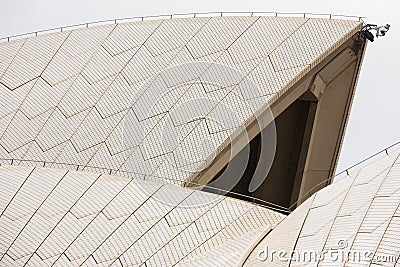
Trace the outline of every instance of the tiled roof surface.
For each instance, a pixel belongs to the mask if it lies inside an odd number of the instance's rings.
[[[276,258],[273,262],[270,257],[265,263],[258,260],[258,254],[267,247],[271,251],[299,252],[301,256],[306,251],[322,255],[323,252],[336,251],[347,253],[351,251],[352,255],[345,266],[395,266],[399,265],[400,248],[400,150],[397,150],[373,163],[319,191],[301,205],[260,242],[248,259],[245,266],[289,266],[306,266],[316,266],[318,261],[319,266],[344,266],[341,256],[335,262],[335,258],[326,256],[324,260],[319,260],[281,261]],[[356,258],[361,254],[361,261]],[[366,258],[364,253],[369,253]]]
[[[180,184],[192,173],[211,161],[213,155],[235,131],[240,131],[253,114],[278,97],[289,86],[297,81],[328,54],[356,33],[361,26],[361,22],[345,20],[254,16],[250,17],[222,17],[157,20],[101,26],[49,34],[0,44],[0,158],[38,160],[121,170],[120,175],[125,175],[128,171],[140,173],[149,177],[163,177],[169,182]],[[232,72],[219,69],[222,65],[232,68]],[[186,67],[170,68],[189,63],[193,64]],[[232,114],[228,114],[224,107],[230,108]],[[66,167],[54,163],[52,167]],[[185,109],[185,103],[189,103],[190,109]],[[236,117],[228,122],[226,117]],[[205,146],[201,140],[209,140]],[[221,80],[221,71],[225,75]]]
[[[215,251],[215,255],[234,254],[236,258],[242,257],[251,246],[253,238],[272,228],[286,216],[281,214],[247,202],[213,194],[184,188],[172,185],[165,185],[136,179],[84,172],[47,168],[0,165],[0,266],[7,266],[71,266],[109,266],[138,266],[145,263],[149,266],[170,266],[174,264],[195,261],[207,251]]]

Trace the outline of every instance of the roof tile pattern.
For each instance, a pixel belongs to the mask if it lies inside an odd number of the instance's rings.
[[[128,172],[138,172],[135,177],[143,176],[153,180],[160,176],[167,182],[179,184],[187,178],[191,172],[199,168],[252,114],[302,75],[334,48],[341,44],[358,30],[361,24],[355,21],[299,18],[269,17],[214,17],[147,21],[95,27],[39,36],[0,44],[0,158],[36,160],[80,165],[82,169],[102,172],[97,167],[115,170],[118,175],[129,176]],[[158,74],[173,66],[192,62],[213,62],[226,65],[239,71],[258,87],[258,91],[248,90],[248,85],[232,76],[226,87],[180,81],[179,74],[154,80]],[[187,115],[173,118],[170,112],[187,101],[199,98],[211,99],[213,104],[203,105],[198,102],[196,120]],[[237,123],[226,125],[213,124],[212,119],[219,116],[218,106],[231,106],[239,114]],[[208,69],[190,69],[195,77],[215,77],[219,70],[212,67]],[[178,141],[170,146],[162,146],[170,141],[161,131],[163,125],[171,126]],[[168,94],[161,89],[181,83]],[[207,146],[198,145],[204,138],[213,141]],[[124,136],[125,127],[131,129],[129,137]],[[143,110],[157,103],[156,107],[149,112]],[[68,167],[52,163],[52,167]],[[177,155],[177,151],[184,151],[185,155]]]
[[[311,197],[284,220],[254,249],[244,266],[307,266],[395,266],[400,257],[400,243],[398,238],[400,234],[399,220],[400,200],[400,151],[395,151],[375,162],[361,169],[349,177],[344,178],[321,190]],[[306,251],[316,253],[317,257],[289,261],[280,261],[277,257],[273,262],[271,258],[264,262],[258,261],[258,253],[266,248],[277,251],[297,252],[301,255]],[[346,255],[350,252],[347,262],[328,256],[322,261],[319,257],[322,252],[337,251]]]
[[[206,250],[214,250],[221,254],[227,252],[235,254],[238,259],[247,251],[250,242],[244,240],[248,233],[257,236],[266,229],[271,229],[285,217],[281,214],[247,202],[213,194],[145,181],[109,175],[49,168],[2,165],[0,171],[0,266],[80,266],[138,266],[145,263],[149,266],[168,266],[179,263],[184,263],[186,259],[194,260]]]

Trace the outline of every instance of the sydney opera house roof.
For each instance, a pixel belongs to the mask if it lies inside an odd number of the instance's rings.
[[[366,45],[359,35],[364,23],[358,19],[277,16],[224,16],[195,16],[188,18],[153,19],[80,28],[0,42],[0,266],[222,266],[243,265],[286,266],[306,263],[262,260],[264,246],[277,250],[315,250],[319,255],[326,249],[368,250],[377,255],[399,256],[399,244],[393,243],[399,234],[399,193],[398,151],[392,150],[380,160],[332,183]],[[393,259],[384,266],[395,266]]]
[[[343,251],[369,252],[371,262],[382,264],[386,258],[385,266],[393,266],[400,255],[400,246],[398,238],[400,234],[400,151],[398,147],[387,155],[380,155],[379,159],[343,178],[312,196],[287,217],[278,212],[243,201],[190,189],[121,177],[49,168],[18,166],[0,166],[1,199],[0,206],[1,266],[10,266],[138,266],[145,263],[149,266],[219,266],[230,266],[243,264],[247,266],[288,266],[288,261],[270,258],[265,259],[266,255],[260,254],[268,246],[269,251],[283,251],[314,252],[320,255],[323,251],[343,249]],[[365,266],[369,259],[361,257],[360,261],[350,258],[350,266]],[[331,257],[331,266],[341,265]],[[318,262],[318,257],[314,257],[312,263]]]
[[[400,150],[398,146],[397,149],[331,185],[319,191],[301,205],[255,247],[244,266],[259,266],[262,259],[267,266],[273,266],[304,265],[318,262],[322,266],[343,266],[343,262],[347,262],[347,266],[398,266],[400,261]],[[267,250],[272,251],[296,252],[293,261],[280,260],[276,257],[274,262]],[[309,254],[304,257],[304,252],[313,252],[311,262]],[[330,251],[340,252],[332,257]],[[322,253],[327,253],[323,262],[321,257]],[[289,253],[282,258],[287,260]]]
[[[56,266],[103,265],[127,266],[140,265],[145,262],[153,266],[167,266],[197,259],[212,248],[221,256],[228,253],[238,259],[243,255],[241,250],[252,249],[250,241],[255,242],[282,220],[285,216],[279,213],[247,202],[200,191],[128,178],[59,169],[18,166],[0,166],[1,198],[1,215],[0,220],[1,264],[12,266],[49,266],[53,264]]]

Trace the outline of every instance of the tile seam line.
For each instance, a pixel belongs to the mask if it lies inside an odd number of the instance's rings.
[[[400,263],[400,253],[396,260],[395,265],[398,264]],[[396,267],[397,266],[395,266],[395,267]]]
[[[215,237],[221,232],[227,228],[227,227],[232,225],[237,222],[245,215],[249,213],[254,209],[256,209],[257,206],[250,206],[250,208],[246,211],[238,216],[230,222],[226,224],[220,229],[217,232],[210,236],[210,237],[199,244],[194,248],[188,252],[187,253],[186,255],[182,257],[182,256],[172,264],[172,266],[176,266],[180,263],[187,257],[193,253],[203,245]]]
[[[297,235],[296,239],[292,247],[292,251],[294,251],[296,247],[300,237],[300,235],[304,227],[308,216],[311,210],[311,208],[315,200],[316,196],[316,194],[314,194],[308,208],[307,207],[307,212],[303,219],[302,224],[297,234]],[[290,260],[287,265],[288,267],[291,266],[291,260]],[[287,217],[282,220],[282,221],[286,220]],[[273,231],[272,229],[271,233]]]
[[[203,71],[202,74],[206,73],[210,69],[212,64],[222,64],[220,63],[216,63],[218,59],[222,58],[222,57],[225,52],[229,54],[228,49],[246,32],[261,18],[257,17],[254,21],[249,24],[238,37],[234,39],[230,45],[225,49],[223,49],[221,54],[219,54],[215,60],[209,64],[206,70]],[[236,84],[230,87],[233,87],[226,91],[228,92],[221,99],[208,113],[204,115],[204,120],[231,92],[249,75],[244,75],[244,78]],[[198,119],[197,125],[193,128],[184,136],[180,142],[174,149],[173,151],[166,154],[172,154],[179,145],[184,142],[187,137],[202,123]],[[193,180],[191,179],[192,175],[190,173],[187,177],[180,181],[182,187],[187,187],[183,185],[188,182],[190,183]],[[154,175],[154,174],[163,163],[169,159],[164,159],[150,175]],[[204,159],[200,160],[208,163],[209,157],[213,155],[213,153]],[[182,98],[186,95],[187,91],[175,102],[176,103]],[[257,66],[250,71],[253,71],[259,65],[264,61],[262,60]],[[201,165],[198,169],[204,169]],[[215,17],[211,17],[209,21],[210,21]],[[190,41],[189,40],[185,46],[185,48]],[[218,148],[214,151],[218,152]],[[230,135],[227,140],[231,138]],[[225,142],[224,140],[221,145]],[[199,62],[204,62],[203,60]],[[193,37],[194,38],[195,34]]]
[[[23,266],[26,266],[32,257],[36,254],[40,258],[43,260],[37,253],[37,252],[39,249],[47,239],[53,232],[56,227],[57,229],[57,227],[65,217],[80,200],[93,185],[97,182],[101,175],[95,175],[97,176],[93,181],[81,195],[81,197],[80,195],[71,206],[64,214],[60,219],[50,231],[43,239],[33,252],[29,257]],[[71,174],[71,170],[67,170],[67,172],[63,178],[64,179],[67,175]]]
[[[80,266],[82,266],[91,256],[96,261],[94,257],[94,254],[114,233],[137,211],[149,200],[160,190],[165,186],[161,184],[157,184],[158,188],[145,199],[134,211],[130,214],[109,234],[108,235],[90,254],[81,264]],[[70,245],[71,246],[75,240],[77,240],[85,230],[95,219],[95,217],[88,225],[85,229],[80,232],[79,234]],[[109,204],[111,204],[114,199],[108,203],[107,204],[99,213],[103,213],[104,214],[103,210],[107,208]],[[124,190],[122,190],[113,198],[115,198]],[[135,183],[137,182],[135,181],[137,180],[133,179],[131,180],[136,182]],[[66,252],[68,248],[64,251],[64,253]],[[106,214],[104,216],[107,218]],[[131,183],[130,181],[129,184]],[[98,216],[97,214],[96,217]]]
[[[56,259],[54,261],[51,266],[54,266],[62,256],[62,255],[66,253],[67,251],[72,245],[80,236],[91,224],[102,212],[123,190],[129,185],[135,181],[134,179],[131,179],[120,189],[118,191],[101,209],[86,225],[67,246],[62,253],[60,253]],[[103,177],[108,175],[104,174],[99,174],[98,178],[96,180],[90,187]],[[70,213],[75,217],[71,212],[72,208],[66,213],[64,217],[69,213]],[[85,194],[82,194],[82,197],[87,193],[89,189],[88,190],[83,193]],[[51,257],[54,258],[58,255]],[[78,203],[78,200],[74,205]],[[27,261],[24,266],[28,263]],[[51,229],[54,230],[55,228]],[[49,234],[47,237],[50,236]],[[44,239],[43,244],[45,241]]]
[[[376,192],[376,193],[370,202],[363,218],[360,222],[360,224],[358,228],[356,234],[355,232],[354,240],[356,239],[363,223],[365,220],[374,200],[376,199],[376,195],[379,191],[382,186],[388,177],[393,167],[396,163],[396,161],[400,159],[400,154],[398,154],[391,165],[390,164],[390,168],[382,181],[379,186]],[[350,252],[351,251],[354,245],[354,242],[353,242],[350,248]]]
[[[31,222],[32,218],[34,218],[38,211],[48,199],[52,194],[54,191],[65,177],[67,175],[68,171],[62,170],[64,173],[57,183],[55,184],[47,195],[40,204],[35,210],[32,214],[28,220],[21,229],[15,237],[14,239],[8,247],[0,259],[0,263],[6,254],[10,257],[12,258],[11,256],[7,254],[8,252],[13,246],[15,242],[18,238],[22,232],[23,232],[27,225]],[[33,168],[35,169],[31,172],[33,173],[36,168]],[[31,176],[32,175],[28,176],[31,177]],[[12,259],[15,260],[17,259]]]
[[[274,229],[280,224],[288,217],[286,216],[282,217],[279,222],[278,222],[273,228],[271,223],[270,226],[268,230],[263,232],[251,245],[247,250],[246,253],[241,255],[241,262],[240,260],[241,265],[238,266],[245,266],[246,262],[247,262],[251,255],[254,251],[261,243],[272,231]]]
[[[0,217],[2,217],[4,213],[7,209],[8,207],[14,199],[24,185],[28,179],[35,169],[35,167],[31,167],[32,169],[28,174],[27,176],[21,184],[17,191],[15,193],[6,206],[0,215]]]
[[[58,106],[71,89],[73,84],[74,84],[80,75],[79,75],[83,70],[92,60],[99,50],[101,46],[100,44],[96,49],[96,50],[92,55],[85,63],[78,74],[74,76],[71,83],[65,91],[65,93],[61,96],[59,101],[56,103],[56,107],[52,110],[48,118],[47,118],[42,126],[38,131],[37,135],[32,139],[37,139],[38,137],[42,132],[45,127],[45,126],[54,113],[57,108],[61,111],[58,107]],[[104,38],[103,42],[111,35],[114,30],[116,26],[114,26],[107,35],[107,36],[108,37]],[[23,155],[22,158],[24,158],[27,154],[31,147],[31,144]],[[55,159],[57,159],[57,158],[61,152],[62,151],[64,150],[65,146],[61,148],[57,155]],[[45,69],[44,69],[42,73],[43,73],[47,70],[48,64]],[[68,37],[75,31],[71,31],[69,36]],[[56,54],[60,51],[58,50]],[[70,140],[71,138],[67,139]]]
[[[360,173],[360,171],[358,171],[357,176],[353,178],[353,180],[347,190],[341,202],[334,218],[332,221],[332,223],[329,228],[329,230],[325,238],[324,243],[322,247],[322,252],[326,247],[327,243],[333,228],[341,210],[346,200],[349,195],[349,193],[353,187],[354,184],[357,178]],[[321,261],[318,260],[317,265],[317,267],[318,267]],[[329,205],[331,203],[330,201]]]
[[[155,252],[150,255],[152,256],[148,256],[144,262],[146,262],[149,260],[165,247],[171,242],[178,236],[182,234],[183,230],[184,231],[194,224],[195,224],[195,222],[205,216],[213,209],[219,204],[223,202],[227,198],[223,197],[219,200],[214,202],[216,203],[212,206],[212,207],[208,209],[199,216],[194,220],[187,225],[184,229],[179,232],[173,237],[171,238]]]
[[[0,138],[1,139],[3,138],[9,128],[12,124],[19,110],[22,114],[21,108],[24,104],[26,100],[41,77],[41,76],[47,68],[54,58],[58,53],[69,37],[71,35],[72,31],[71,32],[67,34],[53,55],[47,62],[40,74],[35,78],[31,80],[31,81],[35,80],[30,88],[26,94],[16,110],[18,110],[14,114],[12,118],[7,126],[1,135]],[[25,153],[24,153],[22,157],[23,157],[27,154]],[[29,83],[29,80],[27,83],[23,83],[25,84]],[[31,146],[29,146],[28,151],[30,147]]]
[[[167,66],[175,59],[176,59],[179,53],[186,48],[186,50],[188,50],[191,55],[193,59],[195,59],[191,53],[187,46],[203,29],[206,25],[207,25],[212,21],[214,17],[210,17],[199,29],[185,44],[179,51],[177,55],[171,60],[170,61]],[[249,28],[259,19],[257,17],[257,19],[244,29],[244,31],[232,42],[230,46]],[[185,94],[186,96],[187,91],[185,91],[185,93],[178,99],[174,102],[177,103]],[[227,51],[228,47],[227,49],[223,49],[222,52]],[[216,59],[216,60],[220,58],[221,56],[220,54]],[[212,62],[209,62],[209,66],[210,65],[216,61]],[[160,73],[159,73],[155,75],[160,77]],[[190,83],[190,87],[193,86],[193,83]],[[137,98],[139,99],[143,94],[142,94]],[[165,82],[163,78],[161,76],[161,79]],[[132,106],[138,101],[136,100],[134,104]],[[166,112],[162,114],[166,114],[168,112]],[[208,71],[209,67],[207,67],[207,69]],[[204,72],[201,73],[205,73],[206,69]],[[201,61],[199,62],[203,62],[205,61]],[[209,54],[208,54],[206,55],[211,55]],[[172,87],[170,88],[175,88],[173,87]],[[150,85],[153,83],[149,84]]]
[[[146,39],[138,48],[137,50],[126,63],[117,74],[113,77],[111,81],[104,90],[106,93],[119,75],[123,75],[122,72],[131,61],[140,49],[145,43],[158,29],[164,22],[164,20],[162,20]],[[80,128],[83,123],[92,111],[97,104],[101,100],[104,95],[103,93],[92,106],[87,109],[89,111],[84,117],[79,124],[75,127],[74,131],[70,134],[70,138],[68,140],[72,141],[72,140],[74,136]],[[98,48],[86,65],[82,68],[80,72],[76,77],[79,77],[85,69],[93,59],[98,53],[102,46],[107,40],[111,35],[114,30],[116,29],[119,24],[118,23],[98,47]],[[101,146],[99,146],[99,148],[93,152],[93,155],[83,164],[84,166],[88,164],[93,159],[94,155],[96,155]],[[59,150],[59,152],[55,159],[56,160],[62,153],[65,149],[65,147]],[[75,83],[76,79],[72,82],[71,87]],[[107,137],[106,139],[111,135],[112,131],[111,132]],[[101,114],[97,112],[100,116],[101,118]],[[116,125],[116,127],[119,123],[119,121]],[[61,101],[58,103],[61,103],[62,99]]]
[[[271,106],[276,101],[278,97],[285,93],[294,85],[304,77],[308,71],[312,70],[325,60],[329,55],[331,53],[345,44],[347,39],[351,38],[360,28],[360,24],[358,24],[353,28],[345,35],[340,38],[333,44],[329,47],[320,55],[308,64],[304,65],[305,68],[298,74],[293,78],[291,82],[284,86],[281,91],[276,94],[268,101],[268,106]],[[265,105],[255,112],[255,115],[258,116],[265,111]],[[251,124],[250,122],[246,122],[245,125]]]
[[[29,38],[25,38],[20,47],[13,57],[11,61],[8,65],[6,69],[5,69],[3,73],[0,77],[0,80],[2,80],[2,79],[7,72],[10,67],[15,60],[18,55],[22,49],[25,45],[28,39]]]
[[[277,72],[277,68],[271,58],[270,58],[273,53],[280,47],[285,43],[293,36],[304,26],[310,21],[310,18],[307,18],[304,22],[299,25],[293,32],[272,49],[267,55],[268,59],[269,57],[269,61],[270,61],[274,71]]]
[[[322,62],[330,52],[334,51],[334,47],[336,50],[339,46],[340,42],[342,46],[345,42],[345,38],[353,31],[351,31],[341,38],[334,44],[330,47],[327,48],[323,55],[321,55],[310,63],[306,65],[307,67],[299,73],[293,78],[291,83],[288,84],[279,91],[277,95],[284,93],[303,77],[306,70],[309,70],[317,66],[317,62]],[[261,114],[265,111],[265,104],[255,112],[254,115],[244,122],[244,124],[235,131],[231,134],[230,139],[234,139],[239,136],[242,131],[241,127],[246,127],[251,124],[255,120],[253,119]],[[216,150],[217,154],[222,152],[230,143],[227,138]],[[190,176],[186,182],[190,182],[197,178],[197,175]],[[305,22],[296,29],[291,35],[300,29],[305,23],[311,19],[309,17],[306,22]],[[268,107],[276,100],[274,96],[268,102]],[[359,27],[360,23],[355,27],[355,28]],[[206,162],[211,161],[207,158]],[[264,61],[260,62],[256,67]],[[201,169],[205,168],[203,165]]]
[[[143,237],[149,232],[153,229],[153,227],[159,223],[161,221],[176,208],[192,195],[193,195],[195,191],[192,191],[180,201],[172,208],[165,214],[154,224],[145,231],[132,243],[121,253],[119,253],[119,256],[111,261],[110,265],[108,266],[111,266],[123,255],[130,249],[132,248],[134,244],[135,244]],[[82,266],[82,265],[83,264],[79,265]]]
[[[211,20],[211,18],[207,18],[206,22],[200,27],[199,28],[193,36],[191,36],[187,42],[183,45],[179,51],[175,56],[175,57],[170,60],[167,66],[175,59],[177,58],[179,53],[186,48],[188,50],[186,46],[198,33],[202,31],[202,30]],[[160,118],[154,126],[148,131],[140,142],[134,147],[138,147],[143,158],[145,159],[141,150],[140,151],[140,146],[143,142],[146,137],[153,131],[158,123],[165,117],[168,112],[163,112],[165,113],[158,114],[162,116]],[[126,109],[123,111],[128,110],[129,113],[129,111],[142,96],[144,95],[145,91],[143,91],[134,102]],[[119,170],[126,162],[129,158],[126,159],[126,160],[121,163],[118,169]],[[139,122],[142,122],[146,120],[140,120],[137,116],[133,110],[132,111]],[[122,122],[125,117],[122,118],[118,123],[117,121],[116,128]],[[113,132],[111,132],[111,133],[107,135],[105,142],[106,142]],[[156,79],[159,75],[160,77],[160,72],[154,75]],[[175,103],[185,95],[187,91],[186,91]],[[155,79],[154,78],[148,86],[152,85]],[[121,72],[121,77],[122,75],[124,79],[126,79],[124,75]],[[159,165],[158,165],[156,169],[163,163],[165,162],[165,160]],[[149,175],[154,175],[154,170],[151,174]],[[142,44],[144,45],[147,40],[146,38],[146,41]],[[165,82],[164,79],[160,78]],[[157,115],[153,116],[156,117]]]
[[[177,58],[179,53],[186,48],[188,51],[187,45],[195,36],[201,32],[204,27],[211,21],[211,18],[208,18],[204,24],[200,27],[199,28],[188,40],[179,50],[175,56],[170,60],[167,66],[175,59]],[[146,90],[142,92],[137,98],[130,106],[130,108],[132,108],[144,94],[147,90]],[[152,85],[155,79],[151,78],[150,77],[151,82],[148,85],[148,86]],[[159,72],[155,74],[155,77],[156,79],[159,75],[160,77],[160,72]],[[162,81],[165,83],[164,79],[161,76]],[[138,117],[138,121],[143,121],[145,120],[140,120]],[[146,40],[143,44],[143,46],[144,46],[147,39]],[[144,81],[145,81],[146,84],[146,78]],[[165,112],[166,113],[161,113],[163,114],[167,113]],[[137,117],[136,113],[135,116]]]
[[[239,127],[235,129],[232,134],[215,149],[215,153],[220,154],[231,142],[228,141],[231,139],[233,140],[243,131],[239,129],[242,127]],[[267,56],[262,58],[262,60],[245,75],[244,76],[236,85],[234,85],[232,89],[221,99],[219,103],[221,103],[226,97],[228,95],[244,80],[249,78],[246,78],[257,68],[267,60]],[[282,44],[296,32],[310,19],[308,19],[300,25],[289,35],[273,50],[268,54],[268,56],[277,48]],[[189,183],[191,182],[199,176],[195,174],[196,175],[190,175],[181,183]],[[212,159],[210,158],[214,155],[210,155],[206,157],[204,161],[208,164]],[[206,114],[205,117],[206,117],[216,108],[214,107],[211,111]],[[204,165],[202,165],[197,169],[201,170],[204,169]],[[222,57],[221,56],[220,54],[216,60],[217,60]],[[256,21],[250,25],[253,26]],[[246,120],[243,124],[244,125],[246,124]]]
[[[383,242],[383,238],[384,238],[393,220],[394,217],[395,219],[394,213],[389,220],[389,221],[383,232],[379,241],[376,247],[373,255],[372,260],[369,265],[370,267],[373,263],[373,261],[377,254],[378,250],[380,246]],[[400,206],[400,202],[397,206],[396,210],[393,212],[396,213]],[[396,255],[391,255],[389,256],[393,256],[397,258]]]

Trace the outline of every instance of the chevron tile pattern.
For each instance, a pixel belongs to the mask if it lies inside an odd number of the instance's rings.
[[[0,171],[0,266],[142,266],[168,266],[190,262],[194,262],[208,251],[215,251],[216,255],[223,255],[227,251],[239,258],[244,254],[250,245],[248,237],[256,237],[278,224],[285,216],[274,211],[243,201],[204,192],[186,189],[172,185],[164,185],[143,180],[102,174],[48,168],[2,165]]]
[[[399,239],[400,233],[400,149],[361,169],[348,177],[344,178],[321,190],[311,197],[291,214],[268,235],[263,240],[253,251],[244,266],[398,266],[400,262],[400,243]],[[299,260],[279,260],[276,256],[274,261],[270,258],[263,262],[258,259],[260,251],[266,251],[266,247],[271,251],[299,252],[301,256],[306,251],[316,253],[316,257]],[[319,256],[330,251],[337,251],[340,258],[330,257],[326,254],[323,261]],[[348,256],[341,258],[343,254]]]
[[[274,17],[205,17],[146,21],[94,27],[44,35],[0,44],[0,157],[3,163],[11,163],[4,159],[31,160],[49,162],[46,166],[93,171],[104,173],[112,173],[128,177],[132,176],[176,184],[180,184],[192,173],[212,159],[211,155],[260,108],[303,75],[331,49],[340,45],[361,27],[361,23],[346,20]],[[234,70],[221,80],[219,65],[227,66],[241,73],[245,80],[237,79]],[[224,107],[231,108],[229,112],[236,115],[233,121],[215,121],[215,117],[232,117]],[[172,67],[192,63],[184,69],[184,74],[175,71]],[[43,166],[43,164],[22,161],[18,164]],[[249,82],[253,83],[259,90],[250,90]],[[203,83],[210,79],[218,83]]]

